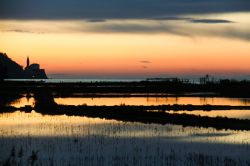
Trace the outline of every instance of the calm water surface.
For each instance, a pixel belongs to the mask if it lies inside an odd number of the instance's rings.
[[[2,138],[7,137],[21,137],[25,136],[38,137],[50,137],[59,136],[74,137],[72,136],[81,137],[85,137],[89,135],[101,135],[109,137],[112,136],[129,138],[130,137],[142,138],[149,137],[163,137],[167,139],[176,139],[179,141],[190,142],[188,141],[203,142],[210,142],[217,143],[215,142],[234,143],[241,144],[243,140],[250,143],[250,131],[217,130],[212,128],[188,127],[183,127],[180,125],[173,125],[169,124],[165,125],[149,124],[126,122],[96,118],[81,117],[77,116],[55,115],[43,115],[34,111],[27,113],[17,111],[13,113],[0,113],[0,135]]]
[[[82,98],[70,97],[68,98],[55,98],[55,100],[58,104],[73,105],[79,105],[83,104],[92,105],[108,105],[108,106],[124,104],[129,105],[156,105],[171,104],[169,105],[176,104],[185,104],[202,105],[206,104],[215,105],[228,105],[245,106],[250,105],[250,99],[234,98],[211,97],[116,97],[110,98],[112,97],[92,98]]]
[[[217,105],[233,105],[246,106],[250,105],[250,99],[232,98],[210,97],[169,97],[165,98],[159,97],[118,97],[112,98],[108,97],[96,98],[79,98],[73,97],[71,98],[55,98],[55,102],[59,104],[72,105],[80,105],[84,104],[91,105],[108,105],[108,106],[125,104],[128,105],[148,105],[179,104],[185,104],[202,105],[206,104]],[[180,111],[177,113],[182,113],[198,115],[205,116],[214,117],[218,116],[223,117],[233,118],[246,119],[250,119],[250,110],[226,110],[206,111],[202,111],[196,110],[198,111]],[[16,107],[21,107],[27,105],[34,106],[34,98],[29,98],[23,97],[9,104]]]
[[[59,104],[70,105],[80,105],[84,104],[91,105],[96,105],[98,106],[105,105],[109,106],[125,104],[126,105],[144,105],[148,106],[153,105],[166,105],[171,104],[169,105],[178,104],[183,104],[204,105],[208,104],[213,105],[220,105],[241,106],[250,106],[250,99],[248,98],[234,98],[212,97],[99,97],[101,98],[96,97],[90,98],[92,97],[68,97],[66,98],[55,98],[55,102]],[[34,105],[34,98],[32,97],[29,98],[23,97],[10,103],[10,105],[17,107],[19,107],[27,105]]]
[[[200,158],[207,159],[215,165],[224,165],[227,160],[238,163],[236,165],[246,165],[250,162],[249,158],[250,152],[250,131],[218,130],[211,128],[185,127],[170,124],[162,125],[125,122],[113,120],[107,120],[103,119],[61,115],[42,115],[33,111],[31,113],[17,112],[11,113],[0,113],[0,166],[8,161],[15,166],[17,162],[20,165],[32,165],[32,161],[37,165],[102,165],[106,166],[115,165],[166,165],[170,162],[180,166],[189,165],[199,165]],[[36,160],[32,160],[34,155]]]

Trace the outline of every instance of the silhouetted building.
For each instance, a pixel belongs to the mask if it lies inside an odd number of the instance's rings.
[[[215,82],[215,78],[210,76],[211,75],[206,74],[208,75],[204,75],[206,76],[200,78],[200,84],[204,84],[213,83]]]
[[[26,75],[30,78],[39,79],[47,79],[47,77],[44,69],[40,69],[40,65],[35,63],[30,65],[30,61],[28,56],[27,58],[27,65],[24,71],[25,71]]]
[[[27,68],[28,68],[30,64],[29,57],[27,57],[26,69]]]

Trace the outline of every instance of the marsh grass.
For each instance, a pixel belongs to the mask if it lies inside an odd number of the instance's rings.
[[[232,166],[237,165],[248,166],[250,163],[249,131],[216,130],[212,128],[185,127],[174,125],[160,125],[123,122],[94,118],[59,116],[43,116],[34,112],[26,113],[17,112],[0,115],[0,165],[18,165],[22,166],[41,165],[55,166],[68,165],[93,165],[107,166],[111,165],[124,166],[134,165],[143,166],[156,166],[160,165],[165,166],[190,166],[197,165],[201,166],[218,165]]]

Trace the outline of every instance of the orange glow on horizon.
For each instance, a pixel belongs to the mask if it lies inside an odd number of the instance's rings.
[[[48,74],[58,73],[73,74],[99,75],[103,74],[110,75],[139,75],[150,74],[154,75],[161,74],[183,74],[226,73],[246,74],[250,72],[250,68],[249,64],[250,58],[250,42],[248,41],[231,39],[219,37],[210,37],[206,36],[200,37],[186,37],[162,33],[152,34],[130,33],[99,33],[95,32],[63,33],[23,33],[2,31],[0,41],[0,51],[5,52],[14,60],[25,66],[26,57],[29,56],[32,63],[39,63],[43,69],[44,67]],[[142,61],[148,61],[148,63],[142,63]]]

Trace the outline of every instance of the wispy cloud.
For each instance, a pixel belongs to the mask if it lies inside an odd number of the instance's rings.
[[[142,60],[138,62],[142,64],[141,67],[143,69],[148,69],[149,68],[149,64],[153,63],[152,62],[148,60]]]
[[[214,24],[221,23],[234,23],[234,22],[229,20],[215,19],[193,19],[191,20],[190,21],[190,22],[195,23],[210,23]]]
[[[164,21],[185,21],[193,23],[212,23],[210,24],[217,23],[234,23],[233,21],[222,19],[196,19],[189,17],[156,17],[154,18],[148,18],[145,20],[152,20],[157,21],[155,20]]]
[[[246,23],[240,23],[236,21],[230,21],[226,19],[196,19],[191,17],[187,17],[190,19],[182,19],[185,21],[171,20],[150,20],[144,19],[134,20],[99,20],[85,21],[81,20],[61,21],[36,21],[35,23],[31,23],[34,21],[25,22],[27,21],[8,21],[0,24],[1,25],[7,25],[5,26],[0,26],[0,31],[4,32],[8,31],[20,33],[35,33],[39,34],[44,33],[115,33],[146,34],[169,34],[187,37],[219,37],[235,39],[244,40],[250,41],[250,30],[249,28],[250,22]],[[205,27],[204,24],[208,24]]]
[[[147,64],[152,63],[152,62],[147,60],[143,60],[141,61],[140,62],[140,63]]]
[[[103,19],[89,19],[85,21],[89,22],[93,22],[91,23],[100,22],[105,22],[107,20]]]
[[[179,21],[177,20],[184,21],[182,20],[187,21],[191,20],[191,18],[187,17],[173,16],[168,16],[170,17],[158,17],[146,18],[146,20],[153,20],[168,21]]]
[[[7,30],[3,30],[3,32],[11,32],[24,33],[31,33],[40,34],[44,34],[44,32],[31,31],[22,29],[9,29]]]
[[[196,22],[192,21],[188,23],[183,23],[163,21],[157,22],[159,21],[143,22],[129,22],[124,23],[120,22],[108,22],[104,24],[100,24],[87,28],[86,30],[102,33],[102,32],[107,33],[143,33],[148,34],[163,33],[189,37],[200,37],[204,36],[209,37],[219,37],[236,39],[243,40],[250,40],[250,33],[249,24],[245,24],[233,23],[233,21],[223,20],[209,19],[203,19],[201,20],[196,20]],[[205,26],[202,24],[209,24],[209,26]]]

